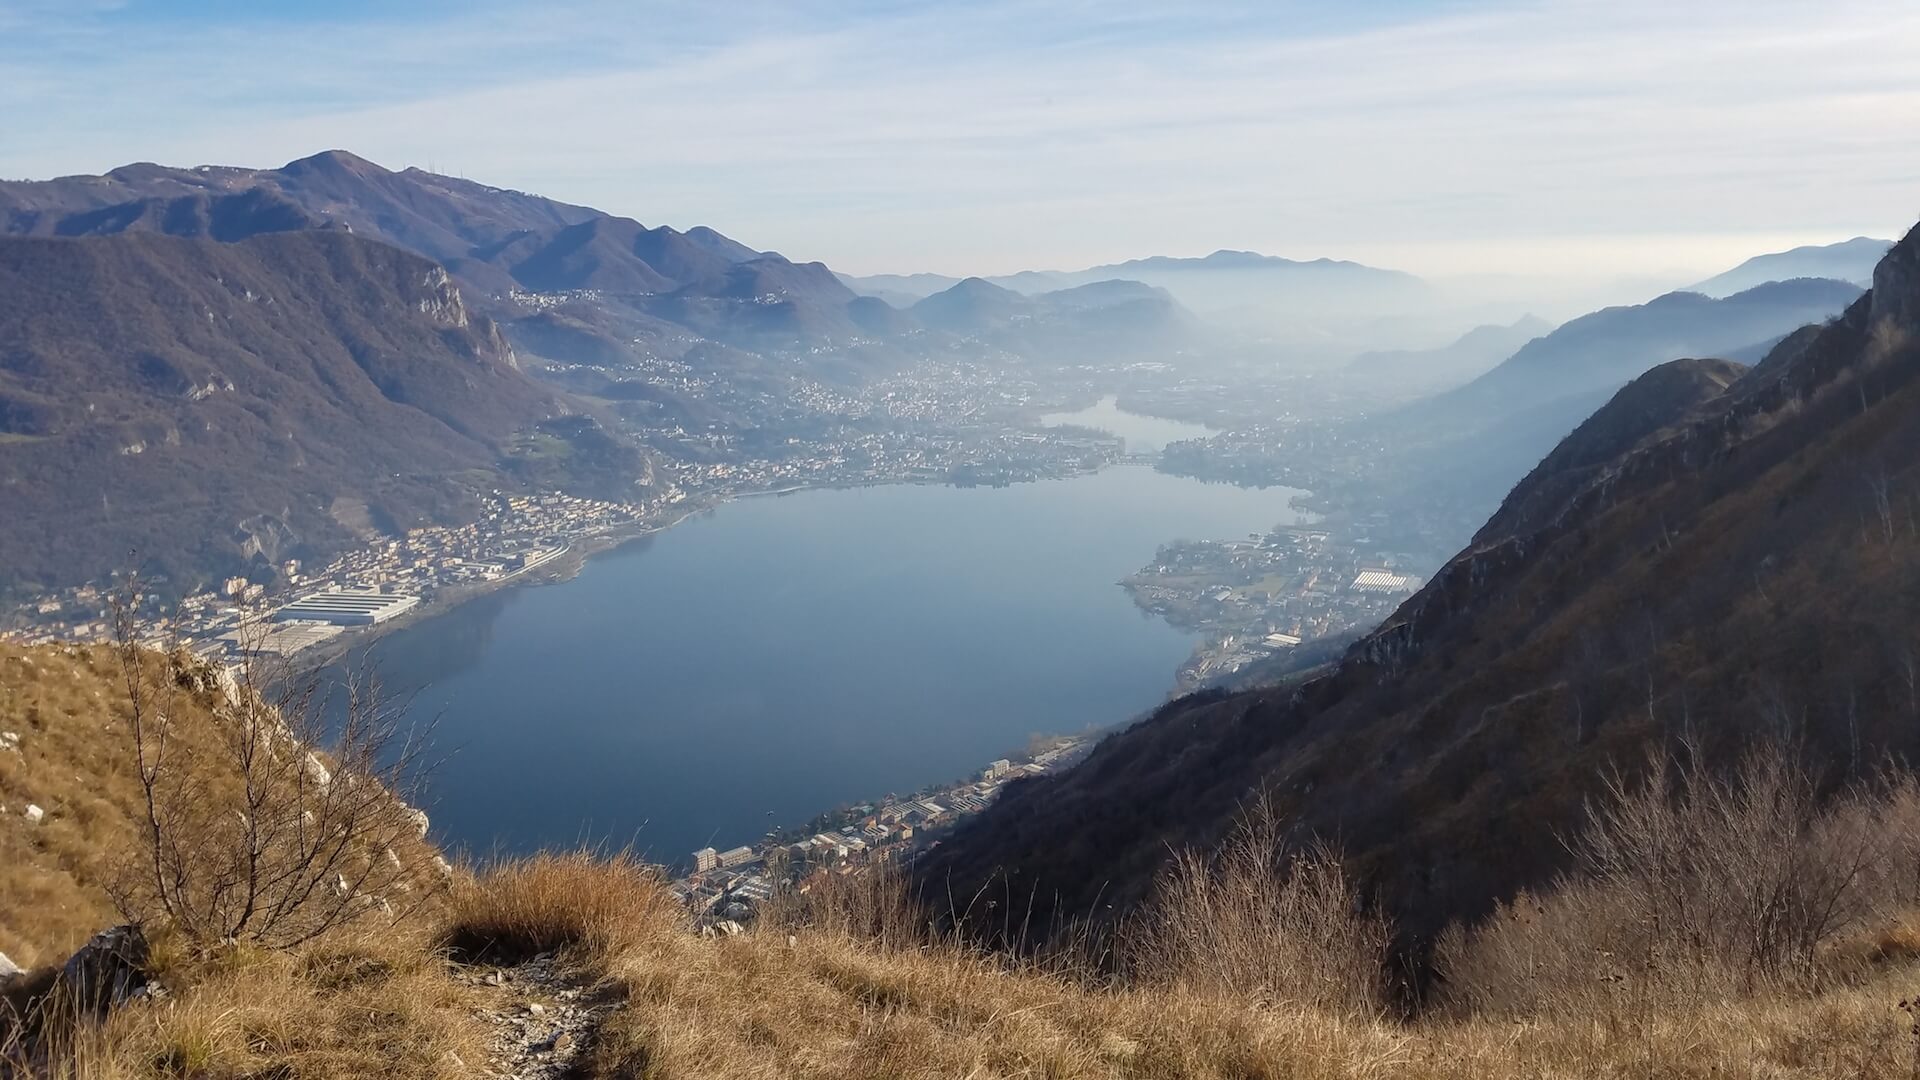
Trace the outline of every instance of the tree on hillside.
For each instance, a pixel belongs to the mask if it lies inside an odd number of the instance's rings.
[[[423,733],[402,730],[397,712],[383,703],[377,678],[366,670],[350,670],[338,691],[345,707],[330,732],[319,674],[294,675],[256,648],[244,648],[237,664],[223,671],[187,652],[170,633],[157,649],[141,642],[137,620],[141,597],[135,582],[114,602],[113,619],[117,655],[126,693],[124,735],[140,789],[142,841],[115,878],[114,902],[132,922],[165,921],[198,944],[238,940],[276,949],[300,945],[340,925],[367,917],[401,919],[440,887],[442,865],[423,843],[427,818],[407,801],[424,775]],[[214,732],[190,732],[174,720],[188,694],[211,706]]]

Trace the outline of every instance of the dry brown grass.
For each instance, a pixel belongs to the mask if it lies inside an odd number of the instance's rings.
[[[1346,1078],[1699,1077],[1842,1078],[1910,1075],[1915,1045],[1898,1004],[1920,981],[1912,960],[1890,961],[1869,978],[1818,994],[1773,994],[1593,1016],[1468,1016],[1403,1023],[1215,985],[1164,982],[1105,987],[943,941],[877,940],[831,920],[763,925],[735,938],[691,934],[651,875],[631,862],[574,854],[503,864],[456,889],[453,917],[438,931],[331,936],[302,952],[238,951],[171,974],[183,987],[175,1003],[125,1009],[81,1046],[84,1076],[473,1076],[481,1037],[470,1019],[466,989],[449,979],[434,944],[465,933],[527,948],[557,949],[616,991],[622,999],[588,1053],[589,1075],[628,1078],[915,1078],[919,1077]]]
[[[472,991],[449,977],[446,962],[432,950],[426,931],[342,929],[298,952],[241,948],[199,958],[164,974],[169,983],[182,988],[171,1001],[118,1009],[104,1025],[84,1031],[69,1057],[75,1078],[194,1077],[223,1080],[251,1077],[324,1078],[396,1077],[443,1080],[470,1076],[484,1057],[486,1034],[473,1017]]]
[[[590,1054],[591,1075],[662,1080],[677,1078],[1189,1077],[1408,1078],[1633,1077],[1848,1077],[1906,1075],[1914,1047],[1898,1004],[1920,972],[1909,962],[1887,965],[1875,976],[1823,994],[1763,995],[1637,1015],[1437,1018],[1413,1023],[1283,999],[1264,987],[1234,987],[1222,981],[1154,979],[1129,986],[1105,985],[929,937],[910,912],[875,924],[842,915],[850,895],[897,896],[882,884],[787,903],[774,918],[737,937],[695,936],[679,920],[632,913],[657,910],[648,881],[633,868],[570,855],[497,868],[462,893],[466,910],[550,948],[569,949],[624,996]]]
[[[1408,1025],[1236,992],[1176,985],[1105,989],[947,945],[884,947],[828,930],[791,933],[758,931],[733,939],[673,938],[668,949],[623,958],[609,969],[628,994],[595,1053],[596,1075],[651,1078],[898,1077],[1299,1077],[1516,1078],[1520,1077],[1739,1076],[1856,1077],[1894,1075],[1909,1052],[1896,1002],[1905,987],[1891,979],[1817,999],[1746,1001],[1671,1013],[1636,1024],[1571,1019],[1438,1021]]]
[[[18,752],[0,750],[0,918],[0,950],[21,965],[57,962],[99,930],[153,906],[125,888],[132,869],[148,865],[147,810],[129,739],[130,700],[119,659],[110,646],[26,648],[0,642],[0,731],[20,734]],[[169,682],[170,669],[156,657],[144,679],[152,694],[166,686],[168,730],[176,761],[196,763],[192,778],[200,787],[200,816],[229,828],[171,835],[206,841],[182,854],[181,864],[231,869],[237,852],[258,838],[232,823],[271,820],[256,801],[253,815],[243,813],[250,793],[233,767],[232,743],[237,712],[218,688],[184,689]],[[388,893],[389,904],[375,911],[327,889],[313,890],[324,902],[354,917],[384,918],[388,909],[402,914],[436,896],[442,880],[431,864],[436,850],[416,837],[412,824],[385,809],[393,801],[364,797],[348,807],[375,806],[349,822],[374,821],[380,828],[358,828],[351,845],[307,845],[331,859],[308,858],[304,875],[281,873],[282,893],[343,874],[369,902],[378,891]],[[334,797],[315,819],[323,825],[347,818]],[[23,814],[30,803],[45,811],[37,826]],[[261,899],[286,905],[280,895],[263,889]],[[290,800],[282,800],[281,817],[299,810]],[[260,863],[266,870],[285,871],[284,861]],[[401,865],[394,867],[384,853],[390,849]]]
[[[583,850],[564,853],[545,853],[521,860],[503,860],[457,882],[449,892],[447,917],[439,938],[458,954],[478,960],[507,964],[540,952],[569,950],[581,961],[603,963],[664,935],[688,933],[686,913],[665,888],[659,871],[626,852],[606,856]]]
[[[0,729],[21,735],[19,753],[0,750],[0,914],[0,951],[25,966],[62,959],[98,930],[116,921],[114,907],[105,890],[116,854],[134,846],[141,797],[132,766],[123,753],[119,724],[125,718],[124,693],[115,687],[116,662],[110,649],[81,647],[27,649],[0,642]],[[183,701],[180,712],[183,737],[199,743],[212,728],[209,702]],[[29,803],[42,807],[46,816],[38,826],[29,824],[22,812]]]

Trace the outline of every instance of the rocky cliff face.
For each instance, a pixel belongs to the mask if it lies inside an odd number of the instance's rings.
[[[1557,840],[1607,768],[1635,768],[1647,743],[1684,738],[1717,749],[1762,736],[1791,738],[1837,774],[1868,766],[1881,754],[1919,751],[1920,699],[1909,692],[1920,644],[1910,616],[1920,602],[1920,314],[1920,229],[1882,263],[1872,292],[1814,335],[1791,339],[1749,374],[1731,365],[1681,365],[1628,388],[1517,488],[1481,536],[1328,674],[1300,684],[1175,705],[1105,743],[1069,774],[1020,785],[935,853],[922,869],[931,896],[971,896],[985,882],[1035,900],[1037,925],[1123,907],[1142,894],[1170,845],[1216,839],[1240,801],[1259,788],[1275,793],[1305,833],[1337,837],[1413,937],[1555,872],[1565,854]]]

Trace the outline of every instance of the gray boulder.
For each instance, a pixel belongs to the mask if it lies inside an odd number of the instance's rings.
[[[80,1008],[98,1014],[146,995],[148,981],[145,969],[149,959],[148,942],[137,926],[123,925],[97,933],[65,962],[59,976],[60,989]]]

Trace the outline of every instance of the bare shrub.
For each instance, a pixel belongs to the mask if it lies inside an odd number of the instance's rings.
[[[141,791],[141,841],[110,887],[121,913],[135,922],[165,921],[196,944],[237,941],[270,948],[290,948],[364,916],[398,920],[438,890],[441,878],[419,843],[425,819],[405,801],[423,774],[422,739],[407,738],[396,712],[382,704],[377,681],[362,671],[348,674],[343,715],[329,731],[318,675],[291,679],[254,652],[224,675],[178,647],[147,648],[136,637],[137,592],[131,590],[114,608],[116,650],[127,694],[126,741]],[[211,745],[189,745],[176,736],[175,714],[184,694],[213,700],[217,733]]]
[[[1715,773],[1693,753],[1684,767],[1657,753],[1638,785],[1614,775],[1573,846],[1578,868],[1545,894],[1521,894],[1472,930],[1455,927],[1440,942],[1437,961],[1453,1006],[1499,1013],[1612,1013],[1723,1001],[1771,989],[1811,990],[1835,973],[1821,965],[1822,948],[1913,897],[1914,827],[1888,828],[1889,820],[1920,821],[1920,801],[1910,781],[1891,778],[1873,786],[1852,789],[1822,803],[1815,780],[1799,757],[1775,743],[1749,751],[1731,773]]]
[[[860,941],[883,947],[911,947],[931,940],[931,920],[914,897],[907,875],[889,864],[846,874],[828,872],[816,874],[783,888],[757,910],[757,924],[764,930],[776,933],[804,931]]]
[[[1123,960],[1136,979],[1188,989],[1229,993],[1272,1005],[1311,1006],[1346,1014],[1378,1014],[1385,1006],[1384,976],[1390,932],[1384,920],[1366,912],[1335,851],[1322,844],[1297,851],[1286,843],[1284,825],[1270,800],[1264,796],[1244,807],[1230,837],[1211,857],[1191,850],[1177,855],[1141,911],[1124,928],[1120,947]]]

